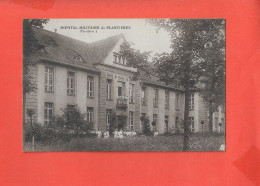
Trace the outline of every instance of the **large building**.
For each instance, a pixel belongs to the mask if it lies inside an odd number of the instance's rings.
[[[124,130],[134,130],[138,132],[142,132],[142,123],[139,117],[144,116],[149,117],[150,122],[155,121],[157,126],[153,129],[161,133],[172,131],[182,130],[181,124],[184,117],[184,94],[182,89],[178,87],[168,86],[154,78],[132,81],[132,76],[136,69],[128,66],[127,61],[120,53],[120,46],[126,40],[122,34],[114,36],[98,41],[92,43],[88,43],[74,39],[52,32],[43,29],[33,28],[34,35],[42,47],[32,56],[38,63],[30,68],[30,73],[32,74],[33,82],[37,85],[37,89],[26,96],[26,109],[30,108],[35,110],[34,121],[47,126],[53,116],[62,114],[62,109],[68,106],[77,105],[83,113],[87,113],[87,120],[94,123],[94,129],[104,131],[109,129],[111,122],[111,115],[112,111],[116,111],[118,126],[124,126]],[[199,91],[194,91],[191,95],[189,103],[190,113],[190,132],[208,132],[208,112]],[[214,113],[213,121],[214,125],[213,130],[221,133],[225,128],[224,113]],[[219,125],[220,121],[223,125]]]

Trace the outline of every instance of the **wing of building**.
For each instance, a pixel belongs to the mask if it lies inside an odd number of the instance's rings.
[[[123,34],[117,35],[98,41],[92,43],[88,43],[42,29],[37,28],[33,28],[34,35],[42,47],[30,57],[36,58],[37,64],[30,67],[30,72],[37,89],[27,94],[25,105],[26,109],[30,108],[35,110],[34,121],[47,126],[53,116],[62,114],[62,109],[68,106],[77,105],[83,113],[87,113],[87,119],[94,123],[94,129],[103,131],[108,130],[111,123],[111,112],[115,110],[117,117],[118,126],[130,131],[142,132],[142,123],[139,117],[144,116],[149,117],[150,121],[155,121],[157,126],[153,128],[160,133],[182,131],[182,123],[184,116],[184,94],[181,88],[166,85],[155,78],[145,79],[134,81],[130,78],[137,69],[127,66],[127,61],[120,53],[120,46],[125,40]],[[208,115],[207,108],[198,90],[191,93],[190,102],[190,128],[191,132],[204,132],[208,131]],[[220,131],[225,129],[224,125],[219,126],[220,122],[224,123],[224,113],[214,113],[214,131]]]

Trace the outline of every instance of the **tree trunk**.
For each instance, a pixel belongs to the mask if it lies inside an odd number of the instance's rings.
[[[209,106],[209,133],[213,133],[213,107],[212,109],[213,105],[212,107],[212,101],[210,101]]]
[[[190,133],[189,126],[190,128],[189,123],[190,125],[189,118],[189,104],[190,90],[189,86],[185,88],[185,101],[184,118],[184,132],[183,147],[183,151],[188,151],[189,149],[189,135]]]

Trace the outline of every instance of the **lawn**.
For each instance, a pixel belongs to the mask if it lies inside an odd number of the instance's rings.
[[[115,139],[111,138],[107,139],[99,139],[91,137],[81,138],[75,138],[68,142],[59,141],[53,142],[35,142],[35,146],[34,151],[182,151],[183,136],[175,134],[176,135],[160,135],[156,137],[148,136],[144,136],[142,135],[135,138],[126,137],[122,139]],[[220,145],[225,143],[225,135],[221,135],[211,134],[213,135],[205,134],[194,134],[190,136],[189,147],[190,145],[190,151],[219,151]],[[32,147],[31,142],[26,142],[24,145],[24,151],[32,151]]]

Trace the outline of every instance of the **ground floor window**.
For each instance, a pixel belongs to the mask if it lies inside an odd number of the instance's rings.
[[[152,127],[153,131],[156,131],[157,119],[157,114],[153,114],[153,118]]]
[[[168,122],[169,118],[169,116],[167,115],[165,115],[165,124],[164,129],[165,127],[165,132],[168,132],[169,130]]]
[[[193,134],[194,130],[194,117],[189,117],[190,125],[190,132],[192,132]]]
[[[129,126],[130,130],[134,130],[134,113],[135,112],[131,111],[129,113]]]
[[[112,109],[107,109],[106,112],[106,130],[109,130],[110,129],[111,121],[111,117]]]
[[[44,124],[47,125],[49,124],[53,116],[53,103],[49,102],[45,102],[44,105]]]
[[[144,120],[141,120],[141,125],[140,128],[142,132],[144,128]],[[146,117],[146,113],[141,113],[141,117],[144,118]]]
[[[94,108],[92,107],[87,107],[87,122],[93,122],[94,118]]]

